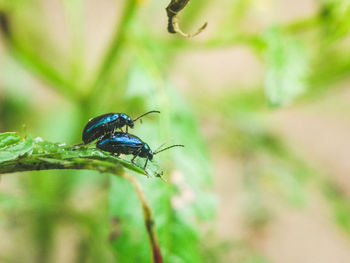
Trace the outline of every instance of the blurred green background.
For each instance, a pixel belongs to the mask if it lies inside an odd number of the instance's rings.
[[[170,183],[135,175],[141,182],[154,212],[156,227],[165,261],[170,263],[221,262],[243,263],[350,262],[350,184],[349,177],[350,121],[349,116],[350,102],[350,0],[224,0],[218,1],[192,0],[178,17],[184,31],[193,32],[207,20],[209,27],[194,39],[186,39],[166,32],[167,20],[165,9],[169,1],[143,0],[0,0],[0,132],[21,131],[23,124],[34,137],[40,136],[46,140],[71,144],[79,143],[84,125],[90,118],[106,112],[124,112],[134,117],[150,110],[161,110],[160,116],[149,115],[131,131],[140,137],[154,149],[169,138],[186,145],[184,150],[172,149],[156,157]],[[0,262],[126,262],[151,262],[149,246],[142,218],[142,211],[135,194],[128,182],[92,171],[43,171],[4,175],[0,182]]]

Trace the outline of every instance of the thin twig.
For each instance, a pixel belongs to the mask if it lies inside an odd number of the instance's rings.
[[[141,173],[137,168],[131,167],[125,162],[117,161],[112,158],[111,160],[107,159],[99,160],[101,159],[85,158],[80,157],[72,158],[64,158],[59,155],[41,154],[35,154],[35,155],[19,157],[13,160],[5,161],[1,162],[0,169],[0,174],[28,171],[41,170],[66,169],[82,169],[95,170],[104,173],[109,173],[118,176],[120,176],[129,181],[133,186],[141,203],[143,211],[144,220],[151,247],[153,262],[156,263],[163,263],[160,247],[157,239],[152,212],[150,207],[146,199],[140,184],[133,176],[124,173],[123,167],[131,169],[131,168],[135,171]]]
[[[174,16],[171,21],[171,22],[176,33],[177,33],[186,38],[191,38],[196,36],[200,33],[207,27],[208,23],[206,22],[194,33],[190,34],[188,33],[184,33],[181,29],[179,25],[177,16]]]
[[[177,33],[184,37],[189,38],[193,37],[197,35],[203,31],[207,26],[207,22],[204,23],[195,33],[191,34],[185,33],[181,30],[177,17],[178,13],[188,4],[189,0],[172,0],[166,8],[166,10],[168,18],[168,32],[171,33]]]
[[[140,184],[135,177],[131,176],[127,174],[123,174],[122,177],[129,181],[133,186],[134,187],[142,206],[145,225],[146,227],[152,252],[152,256],[153,260],[154,263],[163,263],[163,261],[160,248],[157,237],[154,225],[153,215],[150,207],[145,197],[144,193]]]

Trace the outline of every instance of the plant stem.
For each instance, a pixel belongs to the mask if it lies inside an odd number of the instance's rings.
[[[5,12],[0,10],[0,35],[2,35],[5,43],[9,51],[11,52],[15,59],[25,66],[27,68],[49,83],[56,87],[64,94],[68,97],[74,97],[74,88],[72,84],[62,76],[62,74],[53,66],[49,62],[42,59],[35,53],[26,47],[22,45],[20,41],[15,38],[12,31],[12,24],[11,17]]]
[[[122,165],[118,163],[112,163],[100,160],[83,158],[74,158],[66,159],[62,162],[56,162],[51,158],[36,156],[30,156],[4,162],[1,163],[0,168],[0,174],[12,173],[19,172],[27,171],[44,170],[67,169],[83,169],[94,170],[98,171],[102,173],[109,173],[120,176],[122,175],[123,171]]]
[[[152,252],[152,256],[153,260],[154,263],[163,263],[163,261],[160,248],[157,237],[154,225],[154,223],[152,211],[145,197],[144,193],[140,184],[135,177],[131,176],[127,174],[123,174],[122,177],[129,181],[133,186],[134,187],[142,206],[144,219],[145,224]]]
[[[61,75],[59,71],[49,64],[49,62],[43,60],[36,54],[31,51],[20,46],[13,42],[9,46],[9,48],[15,58],[19,62],[28,69],[34,73],[40,78],[50,84],[56,87],[57,91],[58,90],[67,97],[71,98],[75,96],[74,91],[75,87],[67,80]]]
[[[133,176],[124,173],[123,167],[131,169],[133,168],[128,166],[128,164],[123,162],[118,162],[114,159],[109,160],[103,159],[103,160],[79,157],[62,159],[59,160],[55,158],[55,155],[44,154],[44,155],[37,154],[27,157],[25,156],[12,160],[1,162],[0,169],[0,174],[19,172],[27,171],[61,169],[85,169],[98,171],[102,173],[109,173],[118,176],[120,176],[129,181],[133,186],[141,203],[143,211],[144,220],[152,251],[153,263],[163,263],[162,257],[154,225],[154,221],[151,209],[146,199],[140,184]],[[140,173],[136,168],[132,169]]]
[[[125,42],[124,39],[126,31],[127,32],[129,24],[132,19],[135,12],[136,7],[138,0],[128,0],[125,4],[126,6],[124,7],[123,16],[120,21],[116,27],[114,35],[105,55],[98,70],[96,77],[94,81],[91,86],[91,90],[88,98],[94,99],[97,92],[100,87],[102,87],[107,80],[114,63],[120,54],[122,49],[122,47]]]

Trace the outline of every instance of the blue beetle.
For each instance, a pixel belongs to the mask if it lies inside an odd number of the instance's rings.
[[[121,132],[117,132],[112,135],[107,135],[102,138],[97,142],[96,147],[100,149],[117,155],[118,156],[121,154],[132,154],[134,158],[130,159],[133,164],[136,157],[146,158],[145,164],[143,168],[145,172],[148,160],[152,161],[153,156],[163,151],[173,147],[184,147],[184,145],[173,145],[165,148],[161,150],[158,150],[164,145],[162,145],[153,153],[151,149],[148,144],[144,142],[136,136],[131,134]]]
[[[88,144],[95,140],[100,138],[105,135],[114,133],[116,129],[120,129],[126,125],[126,132],[128,131],[128,127],[133,128],[134,126],[134,122],[146,115],[152,113],[161,113],[158,111],[150,111],[134,119],[123,113],[109,113],[98,116],[94,118],[90,119],[84,128],[82,135],[82,139],[84,144]]]

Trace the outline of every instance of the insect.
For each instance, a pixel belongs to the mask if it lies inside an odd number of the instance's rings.
[[[105,135],[114,133],[116,129],[120,129],[126,125],[126,132],[128,132],[128,127],[133,128],[134,126],[134,122],[146,115],[152,113],[161,113],[158,111],[150,111],[145,113],[134,119],[123,113],[109,113],[98,116],[89,120],[89,121],[84,128],[82,135],[82,139],[84,144],[88,144],[95,140],[100,138]]]
[[[165,150],[169,149],[173,147],[184,147],[184,145],[180,145],[178,144],[170,146],[160,150],[160,149],[164,144],[159,147],[154,153],[152,151],[148,144],[144,142],[136,136],[131,134],[121,132],[117,132],[110,136],[106,136],[102,138],[97,142],[96,147],[100,149],[117,155],[118,156],[121,154],[132,154],[134,158],[130,159],[133,164],[136,157],[146,158],[146,161],[144,165],[143,170],[145,171],[147,164],[148,160],[152,161],[153,156]]]

